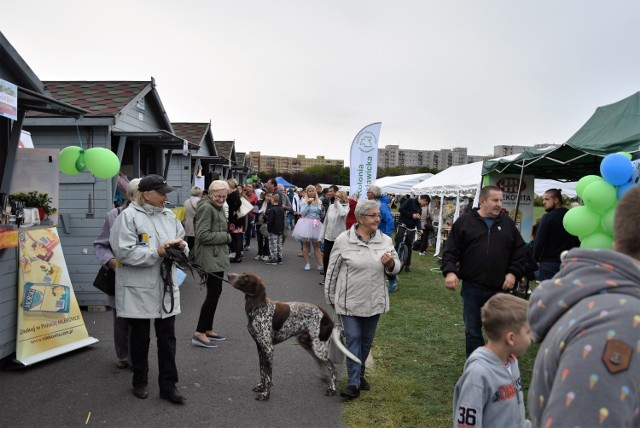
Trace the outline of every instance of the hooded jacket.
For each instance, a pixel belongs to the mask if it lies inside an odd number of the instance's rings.
[[[115,300],[118,316],[125,318],[166,318],[180,313],[180,293],[176,285],[175,264],[172,268],[174,305],[173,310],[168,314],[163,311],[163,297],[165,309],[171,307],[170,293],[164,293],[164,282],[161,277],[160,268],[163,259],[158,255],[157,248],[168,240],[179,238],[184,239],[185,235],[183,227],[171,210],[147,205],[141,206],[135,201],[116,218],[110,233],[110,245],[119,263],[116,272]],[[184,253],[188,254],[189,249],[185,246]]]
[[[397,274],[401,264],[393,245],[391,238],[377,231],[367,244],[359,239],[356,232],[356,224],[352,228],[340,234],[334,243],[325,278],[325,298],[328,304],[335,305],[335,313],[343,315],[366,317],[388,312],[389,308],[388,288],[385,284],[385,272],[391,274]],[[382,255],[387,251],[393,254],[395,264],[392,271],[387,272],[381,261]]]
[[[575,248],[566,254],[562,268],[552,279],[542,282],[532,293],[528,316],[534,339],[542,342],[535,361],[528,402],[528,409],[534,426],[546,426],[550,420],[554,427],[581,426],[640,427],[640,261],[613,251]]]
[[[380,212],[381,220],[379,226],[379,230],[384,234],[388,236],[392,236],[395,226],[395,222],[389,206],[389,199],[386,195],[382,195],[376,199],[380,202]]]
[[[526,258],[526,251],[525,244],[513,221],[501,212],[495,219],[490,230],[483,219],[478,213],[478,209],[474,209],[469,215],[461,216],[453,225],[446,241],[442,258],[442,272],[445,277],[450,272],[454,272],[462,280],[476,284],[493,291],[500,291],[507,273],[512,273],[518,280],[523,275]]]
[[[230,265],[229,258],[229,250],[228,243],[231,241],[223,208],[216,206],[208,196],[204,196],[198,203],[196,212],[195,231],[195,255],[196,261],[206,272],[219,272],[228,270]]]
[[[518,362],[514,355],[509,358],[511,373],[497,355],[487,347],[480,347],[475,350],[466,361],[463,373],[455,387],[453,401],[453,428],[510,427],[526,427],[531,425],[525,419],[524,399]]]

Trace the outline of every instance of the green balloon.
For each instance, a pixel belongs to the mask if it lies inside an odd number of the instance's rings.
[[[84,157],[88,170],[98,178],[105,179],[111,178],[118,174],[120,167],[118,156],[108,149],[100,147],[95,147],[85,151]]]
[[[581,237],[584,236],[588,236],[592,234],[600,224],[600,215],[585,206],[580,206],[571,209],[566,213],[563,219],[563,225],[566,231],[572,235]]]
[[[617,152],[620,154],[626,157],[630,160],[632,160],[632,155],[630,153],[626,152]]]
[[[614,205],[617,200],[617,192],[615,187],[605,181],[595,181],[587,186],[584,190],[582,198],[586,206],[596,212],[603,214]]]
[[[81,172],[85,170],[86,166],[84,155],[85,152],[82,150],[80,150],[79,155],[77,161],[76,159],[75,167],[78,172]]]
[[[613,249],[613,242],[612,238],[606,234],[600,233],[594,233],[584,238],[584,239],[581,243],[581,248],[602,249]]]
[[[78,171],[76,167],[76,163],[80,155],[81,148],[77,146],[68,146],[61,150],[59,160],[59,168],[62,173],[69,175],[76,175],[81,171]]]
[[[583,193],[587,186],[595,182],[599,181],[603,181],[605,180],[601,177],[596,175],[588,175],[583,177],[577,182],[576,187],[576,192],[578,196],[582,199],[584,199],[583,194]]]
[[[251,184],[253,183],[253,179],[251,178],[247,178],[246,180],[246,184]]]
[[[613,235],[614,221],[616,206],[615,206],[606,211],[602,216],[601,221],[601,225],[604,232],[608,235],[612,237]]]

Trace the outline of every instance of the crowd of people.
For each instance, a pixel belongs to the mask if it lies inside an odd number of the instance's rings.
[[[364,362],[368,356],[375,333],[379,315],[389,310],[389,292],[395,291],[401,265],[392,239],[395,223],[389,207],[390,202],[377,186],[371,186],[363,200],[356,194],[348,195],[336,186],[309,185],[305,188],[285,188],[274,179],[242,185],[233,179],[212,181],[207,190],[194,186],[183,205],[185,216],[182,222],[165,205],[173,188],[160,176],[152,174],[129,182],[127,188],[128,203],[108,213],[101,233],[94,243],[96,255],[105,267],[115,271],[116,294],[112,299],[117,367],[133,369],[133,395],[141,400],[148,397],[148,361],[150,322],[154,322],[159,353],[159,384],[161,397],[178,404],[186,401],[177,388],[178,374],[175,359],[175,316],[181,312],[177,274],[174,266],[167,272],[168,247],[175,246],[207,273],[205,297],[191,342],[194,347],[215,348],[227,338],[214,328],[215,314],[221,294],[223,278],[231,263],[241,263],[254,240],[257,254],[254,259],[272,266],[284,265],[282,246],[288,234],[299,243],[304,270],[312,270],[312,258],[322,279],[327,301],[341,318],[345,333],[347,348]],[[341,393],[344,397],[353,398],[371,387],[364,377],[365,367],[349,361],[349,385]],[[402,202],[401,213],[410,204],[412,211],[407,220],[414,226],[423,218],[422,203],[413,199]]]
[[[453,223],[444,247],[441,264],[445,287],[456,292],[460,283],[467,361],[453,394],[453,426],[520,426],[579,425],[638,426],[639,418],[638,394],[640,381],[637,352],[640,299],[637,275],[640,253],[635,222],[624,221],[640,209],[640,189],[633,188],[620,202],[615,217],[615,252],[578,249],[580,241],[565,232],[562,222],[566,213],[559,190],[550,188],[542,197],[546,214],[535,224],[530,243],[526,245],[513,220],[502,210],[502,189],[487,185],[480,190],[478,207],[467,211]],[[288,234],[299,243],[303,270],[311,270],[312,256],[322,279],[326,302],[333,308],[344,328],[346,347],[363,362],[347,361],[347,387],[339,394],[351,400],[372,387],[365,377],[366,363],[381,315],[389,310],[389,293],[396,290],[401,263],[396,248],[401,241],[411,248],[416,235],[418,254],[423,254],[431,243],[434,217],[429,196],[391,200],[374,184],[367,189],[366,198],[344,193],[336,186],[285,189],[274,180],[241,186],[234,179],[213,181],[206,192],[195,186],[184,204],[186,215],[182,223],[164,205],[171,188],[162,177],[152,175],[131,181],[127,187],[128,203],[108,213],[102,232],[95,243],[97,257],[104,266],[116,271],[116,294],[114,300],[114,338],[118,368],[133,367],[133,396],[146,399],[150,320],[154,321],[158,346],[160,396],[176,404],[186,401],[176,387],[178,377],[175,356],[175,316],[180,313],[179,290],[162,269],[170,245],[194,259],[208,273],[207,292],[192,340],[194,347],[213,348],[226,337],[213,327],[224,274],[232,263],[240,263],[255,239],[256,260],[275,266],[284,264],[282,246]],[[527,405],[531,421],[525,419],[524,392],[517,357],[525,353],[532,339],[543,343],[535,363]],[[519,281],[528,275],[542,281],[531,296],[531,303],[512,294]],[[403,266],[408,273],[411,268],[411,250]],[[390,206],[398,208],[398,220],[394,220]],[[580,387],[589,378],[587,391]],[[246,200],[251,208],[243,209]]]

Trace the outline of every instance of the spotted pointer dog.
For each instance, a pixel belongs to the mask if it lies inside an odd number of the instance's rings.
[[[258,347],[261,381],[253,390],[260,393],[255,399],[268,401],[272,384],[272,367],[274,346],[296,335],[298,341],[319,363],[324,365],[329,371],[328,387],[324,393],[328,396],[334,395],[336,391],[336,370],[329,356],[329,341],[332,336],[336,345],[347,357],[360,364],[360,360],[346,349],[341,340],[339,328],[335,326],[329,314],[322,308],[314,304],[299,302],[280,302],[267,299],[264,283],[257,275],[250,273],[239,274],[227,273],[228,281],[237,289],[245,293],[245,308],[248,319],[248,330]]]

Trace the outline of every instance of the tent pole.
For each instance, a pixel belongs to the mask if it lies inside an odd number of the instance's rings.
[[[519,208],[520,202],[521,187],[523,179],[524,171],[524,166],[525,162],[523,159],[522,164],[521,171],[518,184],[517,197],[516,204],[514,212],[514,216],[513,218],[514,224],[517,220],[517,213]]]

